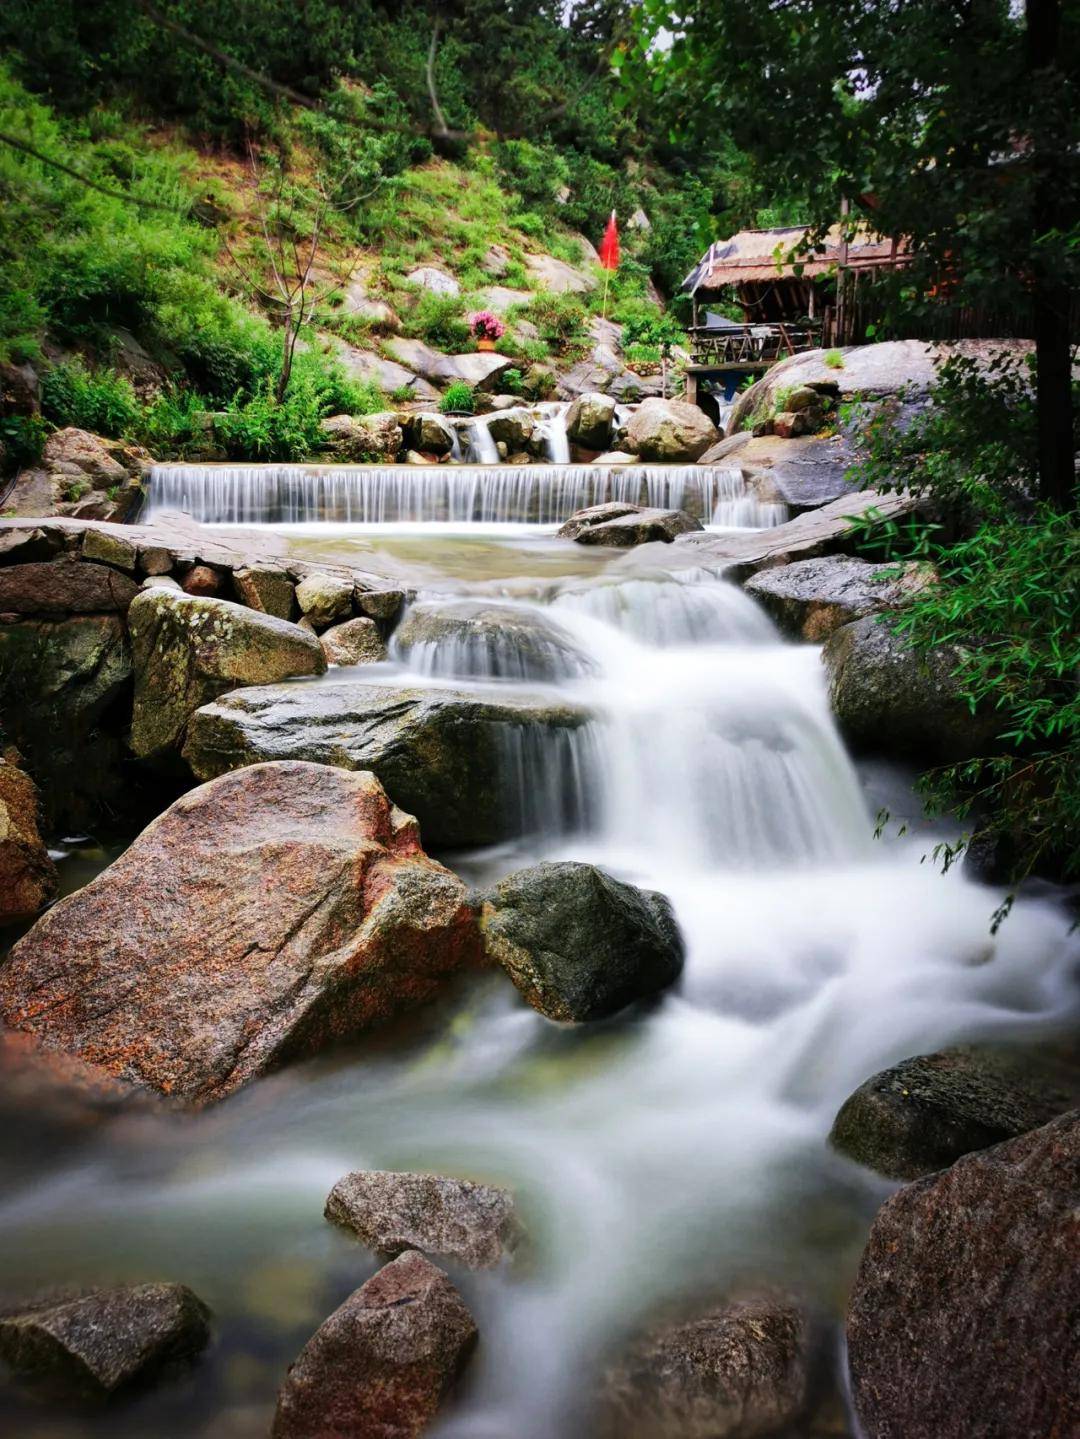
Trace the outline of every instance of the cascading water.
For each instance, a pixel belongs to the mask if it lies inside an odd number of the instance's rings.
[[[936,834],[874,839],[875,787],[896,779],[853,766],[834,731],[815,649],[784,643],[743,591],[704,571],[575,571],[576,547],[533,533],[483,543],[426,532],[411,605],[376,681],[364,668],[333,670],[332,683],[468,688],[509,700],[521,689],[594,716],[578,728],[507,727],[498,776],[514,799],[516,838],[493,850],[449,857],[460,874],[481,886],[540,858],[586,859],[671,898],[687,945],[685,977],[658,1002],[597,1026],[555,1027],[527,1008],[501,975],[488,976],[394,1036],[319,1065],[290,1068],[200,1117],[151,1116],[101,1127],[72,1147],[0,1153],[0,1221],[9,1287],[136,1277],[182,1278],[214,1308],[216,1344],[191,1380],[91,1418],[48,1417],[54,1439],[140,1439],[147,1434],[243,1439],[268,1431],[276,1387],[297,1350],[323,1318],[376,1267],[376,1259],[321,1218],[327,1191],[347,1171],[360,1168],[417,1169],[512,1185],[532,1236],[528,1262],[516,1276],[454,1274],[483,1338],[464,1385],[432,1433],[439,1439],[591,1439],[596,1368],[633,1322],[686,1295],[714,1297],[747,1280],[803,1290],[836,1322],[869,1223],[889,1185],[831,1155],[825,1139],[839,1103],[872,1073],[904,1056],[979,1037],[1039,1037],[1076,1015],[1076,938],[1053,896],[1023,895],[996,936],[988,928],[998,895],[920,861]],[[597,483],[649,485],[648,468],[549,467],[542,480],[511,467],[402,476],[393,470],[314,471],[293,467],[158,467],[152,502],[218,519],[324,519],[332,499],[373,520],[426,510],[434,484],[460,521],[495,515],[553,523]],[[655,478],[665,497],[720,503],[718,471],[689,466]]]
[[[150,476],[148,512],[178,511],[209,524],[387,524],[405,522],[466,524],[477,523],[560,524],[578,509],[610,500],[686,510],[709,525],[740,527],[769,527],[787,518],[783,505],[759,501],[746,489],[740,469],[694,465],[502,465],[498,464],[349,466],[156,464]]]

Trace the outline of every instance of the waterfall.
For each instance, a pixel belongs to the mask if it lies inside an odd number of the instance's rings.
[[[380,524],[410,522],[562,524],[576,510],[608,501],[683,509],[708,524],[760,529],[784,522],[785,506],[760,501],[747,490],[739,468],[696,465],[398,465],[364,466],[159,464],[151,469],[148,511],[176,510],[208,524],[303,524],[319,522]]]
[[[544,443],[548,460],[554,464],[568,464],[570,460],[570,450],[566,424],[566,417],[569,406],[564,403],[546,402],[535,407],[541,416],[537,431]]]
[[[604,801],[602,746],[597,725],[587,723],[576,728],[555,727],[532,724],[499,726],[499,781],[507,811],[507,831],[516,836],[541,839],[590,833],[601,823]]]
[[[468,438],[465,458],[470,464],[487,465],[498,465],[500,460],[496,444],[485,419],[479,418],[472,421],[468,428]]]

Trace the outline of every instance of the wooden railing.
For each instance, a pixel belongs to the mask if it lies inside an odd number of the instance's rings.
[[[689,331],[693,364],[707,366],[767,365],[791,355],[817,347],[821,344],[821,326],[813,324],[760,323],[734,326],[722,329],[698,326]]]

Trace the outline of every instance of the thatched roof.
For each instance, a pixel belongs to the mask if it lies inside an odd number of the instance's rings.
[[[683,289],[692,292],[711,292],[732,284],[800,277],[792,264],[777,265],[777,247],[784,256],[807,234],[804,226],[742,231],[727,239],[714,242],[683,283]],[[849,242],[845,264],[853,269],[891,263],[897,257],[893,241],[875,234],[862,224]],[[808,278],[828,273],[840,264],[842,249],[842,232],[839,223],[826,232],[822,246],[799,260],[802,278]]]

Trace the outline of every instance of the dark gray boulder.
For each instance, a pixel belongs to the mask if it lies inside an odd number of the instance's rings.
[[[1080,1431],[1080,1116],[1075,1110],[1032,1132],[985,1151],[966,1156],[944,1171],[905,1187],[881,1208],[870,1232],[848,1308],[847,1337],[853,1396],[867,1439],[1064,1439]]]
[[[510,1191],[499,1187],[436,1175],[380,1171],[359,1171],[345,1176],[334,1187],[326,1201],[325,1216],[353,1232],[365,1245],[382,1255],[394,1257],[409,1249],[419,1249],[433,1258],[455,1260],[475,1269],[496,1268],[519,1244],[522,1233]]]
[[[748,580],[744,587],[786,634],[819,644],[842,625],[898,605],[933,578],[925,567],[873,564],[861,559],[838,555],[809,559],[760,571]]]
[[[435,1417],[443,1398],[474,1349],[478,1334],[472,1317],[448,1277],[418,1252],[410,1251],[384,1267],[354,1293],[320,1327],[299,1354],[280,1390],[271,1439],[415,1439]]]
[[[1080,1103],[1080,1073],[1063,1065],[1053,1065],[1023,1052],[984,1048],[960,1048],[907,1059],[869,1079],[850,1096],[838,1113],[829,1139],[834,1147],[847,1156],[893,1179],[913,1179],[938,1171],[968,1152],[984,1149],[1033,1129]]]
[[[597,1439],[756,1439],[760,1436],[805,1434],[799,1423],[809,1406],[812,1348],[811,1325],[798,1303],[789,1296],[771,1294],[730,1300],[683,1319],[657,1327],[632,1344],[603,1377],[596,1431]]]
[[[565,522],[558,532],[558,537],[572,539],[579,544],[625,548],[656,541],[670,543],[679,535],[703,530],[702,524],[684,511],[666,510],[611,502],[578,511]]]
[[[479,896],[481,932],[487,957],[502,965],[529,1004],[552,1020],[580,1022],[603,1018],[674,983],[682,971],[685,948],[667,898],[622,883],[595,866],[574,862],[546,863],[514,873]]]
[[[18,1376],[85,1397],[110,1395],[136,1381],[145,1382],[164,1368],[196,1357],[208,1342],[210,1311],[186,1286],[168,1283],[150,1283],[89,1291],[75,1296],[46,1296],[0,1314],[0,1357]]]
[[[236,691],[197,711],[188,726],[184,757],[200,780],[268,759],[298,759],[376,774],[396,803],[417,817],[428,845],[452,847],[491,844],[521,831],[544,784],[572,809],[582,801],[572,785],[574,738],[589,719],[586,710],[519,695],[500,697],[458,689],[414,689],[343,681],[264,686]],[[524,766],[529,794],[519,789]]]
[[[954,762],[984,752],[1001,726],[993,710],[972,713],[955,673],[962,654],[955,647],[943,646],[927,652],[915,651],[893,632],[887,619],[868,615],[833,632],[823,650],[832,708],[846,740],[861,751],[911,758],[924,762]]]

